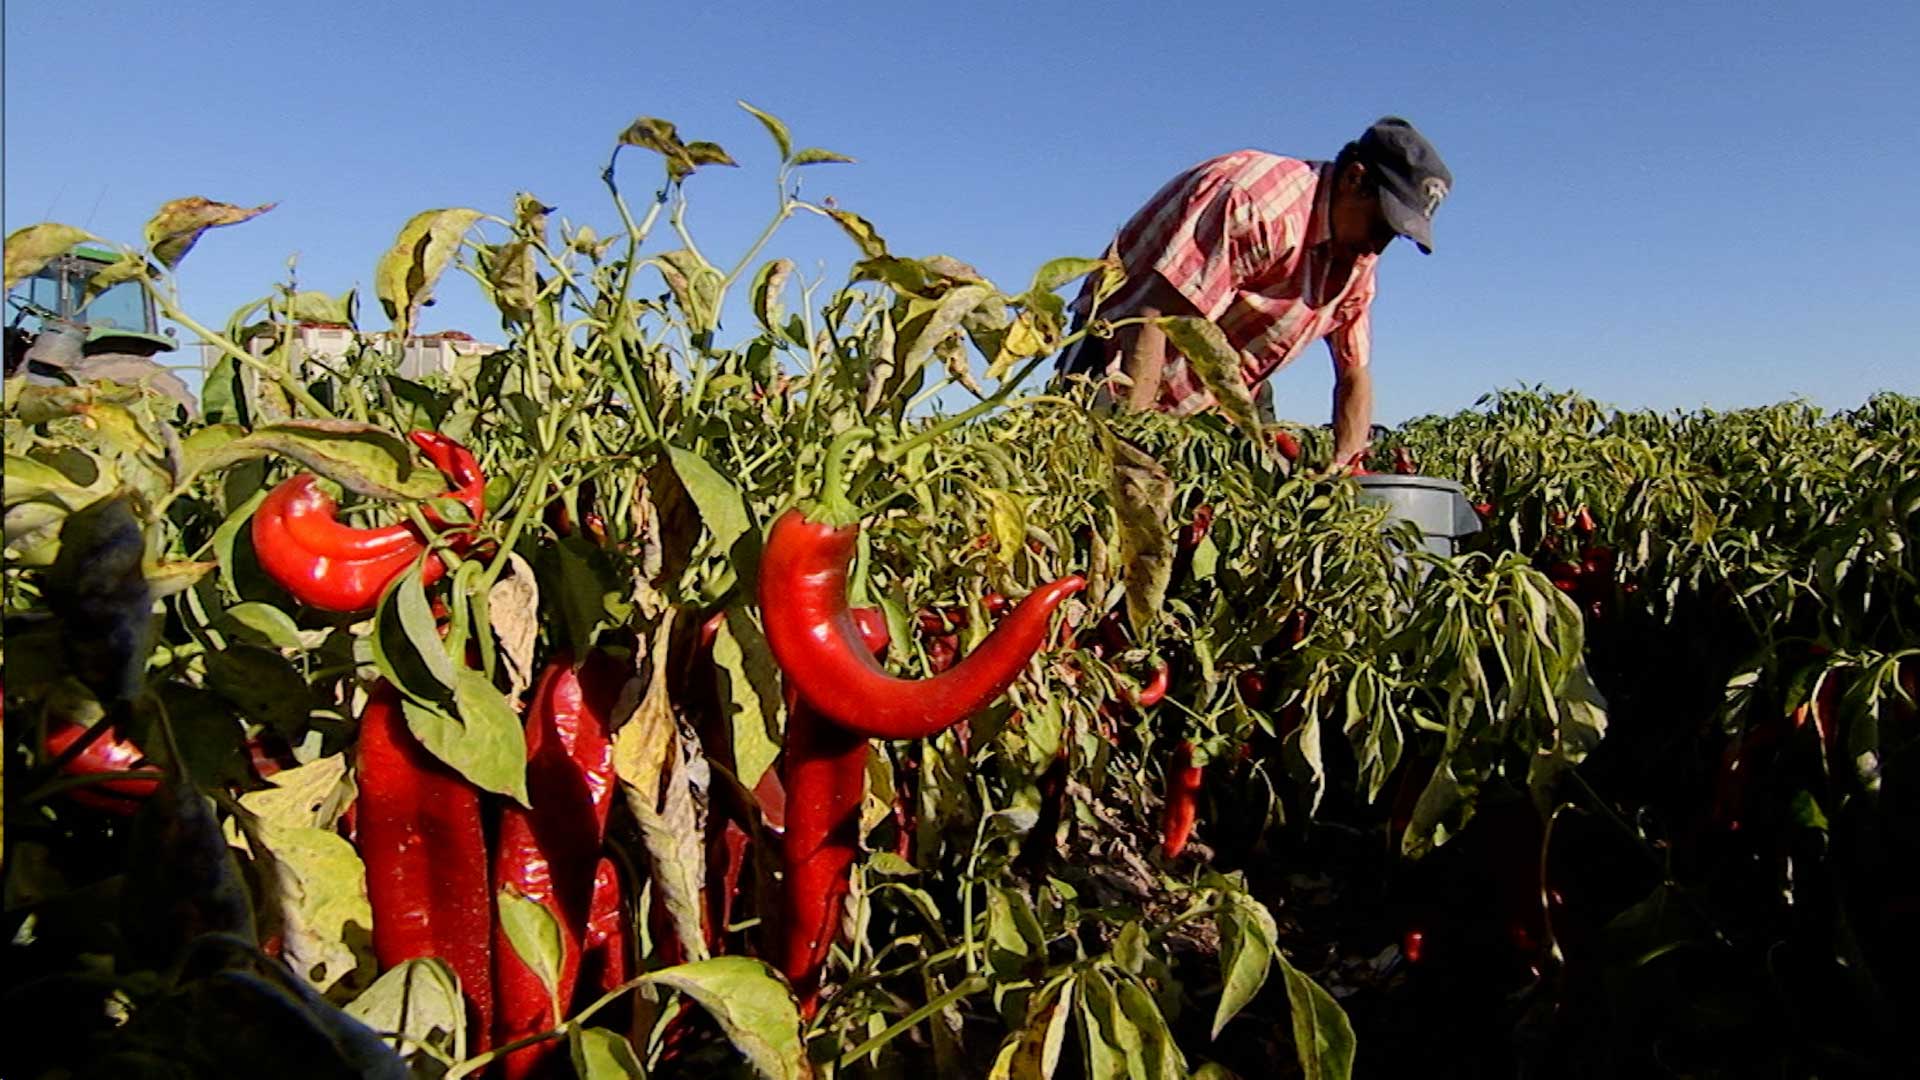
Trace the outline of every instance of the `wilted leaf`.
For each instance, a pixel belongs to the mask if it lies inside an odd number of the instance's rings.
[[[1166,334],[1169,341],[1187,358],[1190,368],[1214,398],[1224,415],[1237,427],[1262,445],[1266,446],[1251,393],[1242,374],[1239,355],[1216,324],[1208,319],[1196,317],[1163,317],[1156,321]]]
[[[375,291],[399,339],[409,335],[416,310],[431,297],[432,290],[458,250],[467,231],[485,215],[480,211],[462,208],[444,208],[419,212],[403,225],[393,246],[380,258],[375,271]]]
[[[507,673],[512,692],[516,695],[532,685],[535,647],[540,624],[538,583],[533,569],[518,553],[509,552],[507,572],[496,581],[488,595],[488,617],[506,660]]]
[[[156,260],[169,269],[174,268],[207,229],[244,222],[272,209],[276,204],[272,203],[246,208],[194,196],[173,200],[163,205],[145,226],[144,240]]]
[[[283,929],[283,955],[291,969],[323,992],[359,970],[372,975],[374,960],[366,949],[373,920],[366,887],[364,865],[353,845],[328,827],[288,827],[262,821],[252,835],[265,843],[275,868],[274,889]],[[362,953],[357,955],[351,943],[357,937],[362,944]]]
[[[956,287],[947,292],[939,301],[931,316],[926,319],[901,358],[902,369],[909,372],[917,370],[931,356],[935,346],[957,331],[964,317],[992,295],[993,290],[987,285],[972,284]]]
[[[687,956],[700,960],[708,955],[702,925],[702,884],[704,880],[704,851],[687,779],[680,772],[675,723],[667,688],[667,649],[672,623],[671,609],[657,629],[651,660],[652,675],[644,694],[628,718],[619,724],[614,741],[614,763],[625,800],[640,825],[659,897],[670,915],[677,937]]]
[[[1175,495],[1173,483],[1165,468],[1144,451],[1113,434],[1107,427],[1096,428],[1109,466],[1108,492],[1120,526],[1120,559],[1131,625],[1142,630],[1156,623],[1170,582],[1174,553],[1174,537],[1168,525]]]
[[[7,235],[4,245],[4,287],[8,290],[36,273],[56,257],[78,244],[95,238],[85,230],[57,223],[47,222],[25,227]]]
[[[888,253],[885,241],[868,221],[859,215],[848,211],[830,208],[823,211],[838,223],[859,248],[864,258],[873,259],[884,257]]]
[[[781,295],[790,276],[796,267],[790,259],[780,258],[765,263],[757,273],[751,287],[751,301],[757,319],[768,333],[777,335],[785,316]]]
[[[240,795],[240,804],[264,823],[279,828],[296,829],[309,828],[332,830],[355,796],[356,788],[348,773],[345,753],[336,753],[297,767],[279,772],[267,779],[268,787]]]
[[[377,1031],[405,1036],[407,1041],[397,1047],[403,1053],[412,1053],[412,1042],[436,1046],[454,1061],[466,1059],[466,1007],[456,974],[445,961],[435,957],[406,960],[383,974],[344,1010]]]
[[[710,331],[717,327],[724,276],[696,253],[687,249],[677,249],[659,255],[657,265],[688,321],[689,328],[697,333]]]

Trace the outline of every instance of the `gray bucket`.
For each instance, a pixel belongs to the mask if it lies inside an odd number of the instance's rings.
[[[1422,532],[1426,548],[1435,554],[1450,556],[1456,553],[1458,540],[1481,530],[1481,522],[1459,483],[1446,479],[1413,475],[1371,474],[1353,478],[1361,488],[1361,501],[1387,504],[1392,519],[1413,521]]]

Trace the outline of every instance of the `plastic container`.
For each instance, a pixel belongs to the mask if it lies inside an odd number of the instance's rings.
[[[1362,489],[1361,498],[1365,501],[1384,503],[1389,507],[1392,518],[1413,521],[1422,532],[1426,548],[1437,555],[1450,556],[1456,553],[1458,540],[1481,530],[1482,523],[1459,483],[1446,479],[1413,475],[1371,474],[1353,478]]]

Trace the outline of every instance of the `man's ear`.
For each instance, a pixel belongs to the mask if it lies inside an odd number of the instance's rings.
[[[1365,185],[1366,167],[1363,162],[1353,161],[1345,168],[1338,179],[1339,186],[1346,190],[1356,192],[1362,191]]]

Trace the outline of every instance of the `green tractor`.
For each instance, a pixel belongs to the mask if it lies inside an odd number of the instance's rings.
[[[82,246],[54,259],[7,294],[7,302],[13,313],[5,331],[5,373],[8,378],[24,373],[31,382],[45,384],[76,384],[104,380],[145,385],[175,399],[191,413],[197,408],[188,386],[155,358],[178,347],[170,332],[160,332],[152,300],[136,281],[116,283],[86,303],[84,290],[91,277],[119,258],[113,252]]]

